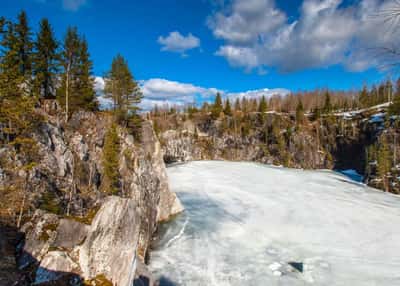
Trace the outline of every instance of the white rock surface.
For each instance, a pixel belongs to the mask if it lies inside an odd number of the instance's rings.
[[[136,205],[133,200],[116,197],[108,197],[96,215],[93,221],[86,239],[82,246],[77,247],[77,253],[79,253],[79,262],[85,279],[90,279],[102,273],[117,286],[132,285],[135,269],[136,250],[139,232],[138,217],[136,211]]]
[[[65,252],[59,251],[52,251],[48,252],[41,262],[39,267],[36,273],[35,284],[38,284],[55,280],[59,278],[64,275],[69,274],[76,272],[79,267]]]

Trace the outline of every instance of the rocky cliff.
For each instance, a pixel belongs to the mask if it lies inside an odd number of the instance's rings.
[[[21,188],[14,200],[19,202],[21,212],[17,212],[14,208],[9,208],[10,217],[15,220],[15,224],[22,224],[21,231],[26,237],[18,247],[18,268],[26,273],[20,279],[26,283],[65,285],[78,285],[86,281],[95,285],[108,281],[114,285],[130,285],[142,275],[136,272],[136,265],[140,264],[143,271],[150,243],[158,223],[183,210],[182,206],[174,193],[169,190],[165,167],[161,148],[150,121],[143,122],[141,140],[137,140],[122,127],[118,127],[118,136],[120,143],[119,163],[120,189],[118,196],[110,196],[104,184],[103,155],[105,135],[111,124],[111,117],[105,113],[78,112],[74,114],[68,123],[60,122],[57,115],[52,116],[42,111],[44,119],[34,131],[35,164],[25,170],[17,167],[23,165],[23,158],[11,146],[1,149],[0,187],[5,188],[15,185]]]
[[[159,136],[163,148],[164,158],[167,163],[196,160],[218,160],[253,161],[270,164],[282,165],[299,168],[328,168],[332,166],[329,152],[313,133],[317,127],[313,126],[296,131],[289,119],[272,114],[262,117],[258,114],[248,115],[245,119],[224,118],[216,120],[210,120],[202,118],[187,119],[183,121],[181,118],[173,120],[177,124],[170,129],[160,131]],[[278,121],[276,128],[272,125]]]
[[[397,161],[399,146],[399,119],[395,116],[390,117],[387,113],[386,107],[379,107],[350,112],[342,112],[326,115],[316,120],[310,117],[300,124],[295,119],[294,115],[274,112],[269,112],[262,114],[257,112],[244,114],[240,112],[232,116],[224,116],[214,119],[208,114],[200,113],[190,114],[165,114],[152,117],[162,145],[165,163],[181,162],[195,160],[224,160],[253,161],[296,168],[315,169],[325,168],[329,169],[342,170],[352,169],[363,175],[366,184],[395,193],[400,193],[400,165]]]

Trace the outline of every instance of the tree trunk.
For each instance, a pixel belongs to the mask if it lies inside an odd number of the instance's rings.
[[[70,71],[71,65],[69,61],[67,68],[66,77],[66,103],[65,101],[66,107],[66,122],[68,121],[69,115],[69,87],[70,75]]]
[[[24,192],[23,197],[22,203],[21,205],[19,214],[17,222],[17,228],[20,228],[22,219],[23,213],[25,207],[26,193],[26,188],[24,188],[23,191]]]

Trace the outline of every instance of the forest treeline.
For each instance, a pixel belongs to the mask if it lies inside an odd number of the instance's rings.
[[[187,114],[202,113],[210,113],[215,120],[222,113],[227,116],[231,116],[233,112],[279,112],[293,114],[303,112],[316,120],[322,114],[328,115],[332,113],[359,110],[385,103],[390,104],[390,114],[395,115],[400,114],[400,78],[394,83],[389,80],[383,82],[377,86],[375,84],[370,88],[364,85],[362,89],[358,91],[338,91],[326,89],[318,89],[311,91],[304,91],[291,93],[287,95],[282,95],[278,94],[270,96],[249,97],[243,96],[233,98],[225,98],[218,92],[213,103],[204,102],[200,107],[198,103],[189,104],[185,106],[155,106],[149,115],[156,115],[162,113],[167,113],[171,114],[182,111]]]
[[[161,134],[168,130],[180,130],[191,124],[195,125],[194,142],[205,142],[204,134],[210,134],[219,138],[235,138],[236,142],[242,142],[242,138],[253,140],[262,147],[265,157],[271,156],[276,164],[290,167],[297,166],[296,155],[310,148],[297,142],[301,138],[311,137],[316,141],[318,153],[326,155],[326,167],[344,166],[343,161],[348,168],[355,168],[364,175],[369,184],[395,193],[399,193],[400,176],[400,166],[396,155],[399,149],[398,133],[400,121],[400,79],[394,84],[390,81],[386,81],[379,85],[370,88],[364,87],[359,91],[344,92],[325,90],[293,93],[285,96],[279,96],[252,98],[241,97],[235,98],[223,98],[222,94],[217,94],[213,103],[204,102],[201,107],[190,105],[183,107],[155,107],[147,116],[153,120],[156,133]],[[381,105],[387,112],[378,112],[379,108],[368,108]],[[208,144],[216,149],[211,140]],[[204,138],[198,138],[201,132]],[[353,114],[349,111],[360,111]],[[354,150],[349,152],[344,150]]]

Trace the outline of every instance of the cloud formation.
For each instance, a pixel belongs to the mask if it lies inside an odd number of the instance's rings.
[[[86,0],[62,0],[63,8],[66,10],[72,11],[76,11],[81,7],[86,4]]]
[[[269,98],[275,95],[285,96],[289,94],[291,92],[288,90],[283,88],[279,88],[271,89],[266,88],[264,89],[248,90],[248,91],[233,93],[227,93],[223,95],[227,98],[228,98],[233,101],[233,100],[244,98],[244,97],[248,99],[259,99],[263,97],[263,96],[268,99]]]
[[[139,81],[140,87],[144,97],[140,106],[144,110],[148,110],[156,105],[161,106],[167,105],[170,106],[183,106],[212,99],[219,90],[214,88],[206,88],[187,83],[184,83],[157,78],[147,80]],[[103,108],[109,108],[112,104],[112,100],[104,98],[103,90],[104,88],[104,79],[101,77],[95,77],[95,89],[100,103]]]
[[[139,82],[144,97],[140,105],[141,108],[146,111],[151,109],[155,106],[183,106],[202,103],[203,101],[212,102],[218,91],[225,98],[229,98],[233,100],[244,97],[249,98],[261,98],[262,96],[269,97],[273,95],[285,95],[289,93],[289,90],[283,89],[260,89],[234,93],[221,90],[214,88],[207,88],[198,86],[188,83],[184,83],[157,78],[152,78],[154,79],[144,80]],[[112,100],[104,98],[103,90],[104,88],[104,79],[101,77],[95,77],[95,88],[100,104],[103,108],[110,108],[112,105]]]
[[[185,36],[181,34],[177,31],[172,31],[174,32],[170,32],[168,36],[160,36],[158,39],[158,43],[162,46],[161,50],[166,51],[175,52],[183,54],[187,51],[195,48],[200,47],[200,39],[194,36],[190,33],[186,36]]]
[[[376,48],[397,46],[400,42],[398,31],[391,30],[383,21],[382,14],[395,5],[395,0],[364,0],[358,1],[351,5],[344,5],[343,0],[304,0],[300,9],[300,16],[295,21],[290,21],[284,11],[278,9],[273,0],[233,0],[228,8],[224,8],[209,17],[208,25],[212,30],[215,37],[224,41],[215,54],[224,57],[233,66],[242,67],[248,70],[268,68],[276,68],[282,72],[290,72],[310,68],[320,68],[338,64],[344,66],[347,70],[362,71],[379,64],[376,55]]]

